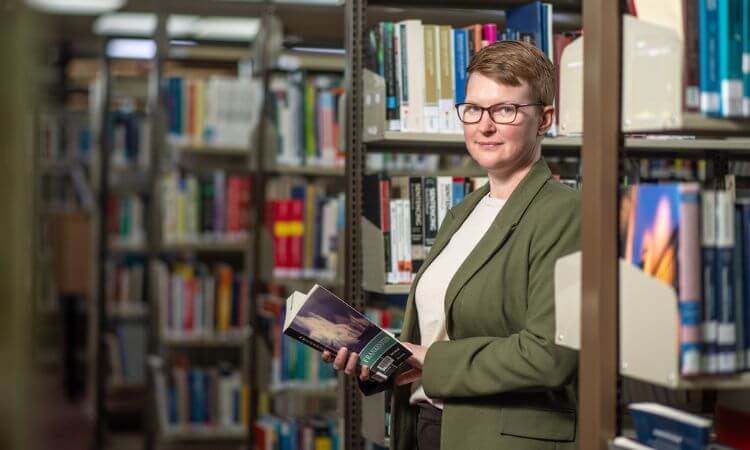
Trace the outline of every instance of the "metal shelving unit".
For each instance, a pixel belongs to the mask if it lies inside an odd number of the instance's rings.
[[[605,449],[619,431],[617,395],[619,383],[618,364],[618,284],[617,269],[618,165],[621,158],[670,158],[711,159],[720,171],[727,159],[747,159],[750,154],[750,123],[746,120],[722,120],[686,113],[680,119],[680,126],[664,129],[637,130],[640,135],[624,134],[620,127],[621,96],[611,94],[621,92],[621,12],[619,4],[600,0],[570,0],[555,3],[555,11],[568,15],[581,13],[586,34],[584,53],[586,62],[584,80],[584,136],[549,138],[543,144],[544,156],[579,157],[584,160],[587,174],[583,186],[582,235],[588,237],[583,241],[582,298],[582,334],[580,360],[579,447],[586,450]],[[355,308],[364,308],[361,213],[362,178],[365,174],[364,159],[368,152],[433,153],[457,154],[465,152],[462,135],[415,133],[383,132],[380,137],[362,136],[364,91],[363,72],[363,38],[369,14],[367,0],[353,0],[346,3],[347,67],[349,93],[347,143],[349,154],[346,170],[348,196],[347,213],[347,254],[349,269],[346,275],[346,297]],[[346,450],[363,449],[361,431],[362,410],[357,386],[349,382],[344,386],[345,428]],[[457,3],[453,1],[381,0],[368,2],[379,7],[487,9],[513,7],[525,1],[490,2],[481,0]],[[703,389],[748,387],[747,374],[717,380],[681,380],[675,388]],[[408,286],[386,286],[367,286],[372,292],[407,294]]]

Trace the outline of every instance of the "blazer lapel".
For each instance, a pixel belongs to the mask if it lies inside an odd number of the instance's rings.
[[[446,292],[445,303],[446,317],[450,317],[450,311],[459,292],[468,281],[495,253],[503,244],[511,234],[532,201],[541,188],[552,175],[545,161],[540,159],[532,167],[530,171],[510,196],[488,230],[462,264],[450,282]],[[450,320],[445,325],[449,328]],[[452,330],[448,329],[449,336]],[[469,210],[473,210],[473,205]]]

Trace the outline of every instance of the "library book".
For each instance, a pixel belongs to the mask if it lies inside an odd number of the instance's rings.
[[[316,284],[307,294],[296,291],[286,299],[283,333],[321,352],[326,350],[334,354],[342,347],[359,354],[360,364],[370,367],[370,380],[384,382],[398,369],[405,364],[411,353],[394,335],[375,324],[340,298],[323,287]]]

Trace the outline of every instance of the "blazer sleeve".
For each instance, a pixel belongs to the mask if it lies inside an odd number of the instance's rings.
[[[426,394],[433,398],[467,397],[492,395],[517,390],[529,390],[560,387],[568,383],[575,375],[578,363],[577,352],[556,345],[554,341],[554,266],[557,259],[579,249],[580,243],[580,224],[579,203],[576,197],[575,202],[565,202],[547,213],[539,222],[530,244],[526,324],[523,330],[507,337],[474,337],[435,343],[428,350],[424,362],[422,383]]]

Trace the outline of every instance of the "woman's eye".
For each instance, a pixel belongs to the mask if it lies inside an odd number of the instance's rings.
[[[479,113],[481,110],[481,108],[477,106],[471,105],[467,107],[466,111],[469,113]]]
[[[496,110],[497,113],[505,115],[512,114],[514,109],[512,106],[499,106]]]

